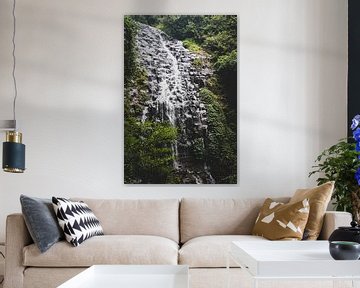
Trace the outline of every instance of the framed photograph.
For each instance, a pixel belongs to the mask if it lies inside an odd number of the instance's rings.
[[[124,184],[237,184],[237,15],[129,15],[124,17],[124,137]]]

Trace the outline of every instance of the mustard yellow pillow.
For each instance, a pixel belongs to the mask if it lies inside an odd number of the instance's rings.
[[[308,221],[305,228],[304,240],[316,240],[320,233],[322,228],[324,215],[331,198],[334,187],[334,181],[330,181],[314,188],[308,189],[297,189],[293,197],[291,198],[289,203],[294,203],[308,198],[310,206],[310,211]]]
[[[260,211],[252,232],[253,235],[262,236],[270,240],[283,240],[287,239],[296,240],[302,240],[304,229],[308,220],[309,212],[309,203],[307,199],[295,203],[291,203],[286,204],[274,201],[268,197],[265,201]]]

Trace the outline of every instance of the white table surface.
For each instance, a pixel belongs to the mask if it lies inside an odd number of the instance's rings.
[[[188,266],[182,265],[94,265],[57,287],[60,288],[118,288],[118,287],[125,288],[188,288],[189,279],[188,278]]]
[[[232,257],[240,266],[244,267],[255,277],[272,277],[276,278],[293,277],[315,277],[339,277],[360,278],[360,260],[334,260],[329,253],[329,241],[234,241],[231,246],[230,253]]]

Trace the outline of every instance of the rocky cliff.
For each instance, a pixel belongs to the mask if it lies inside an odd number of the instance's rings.
[[[206,142],[208,129],[206,105],[201,100],[199,94],[201,88],[205,86],[207,80],[213,72],[205,53],[194,54],[185,48],[182,42],[171,38],[160,30],[138,22],[139,27],[136,38],[139,65],[145,69],[147,75],[148,97],[142,108],[141,121],[166,122],[177,128],[178,134],[177,140],[172,145],[174,160],[174,168],[183,183],[211,184],[216,182],[211,174],[211,170],[203,156],[207,144]]]

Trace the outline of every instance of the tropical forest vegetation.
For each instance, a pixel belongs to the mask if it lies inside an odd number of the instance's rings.
[[[125,183],[222,183],[228,184],[237,183],[237,16],[231,15],[148,16],[144,15],[125,16],[124,23],[124,104],[125,140],[124,147]],[[206,120],[203,129],[192,129],[184,115],[183,128],[170,121],[161,121],[157,118],[150,115],[154,110],[149,106],[148,102],[158,103],[149,91],[150,83],[156,83],[154,76],[157,72],[153,71],[140,60],[139,44],[138,39],[140,30],[144,28],[143,24],[159,29],[167,40],[175,39],[181,41],[182,45],[193,55],[200,55],[191,59],[191,66],[200,76],[207,72],[205,81],[192,83],[186,85],[192,85],[191,91],[196,91],[196,101],[200,102],[200,109],[205,109],[203,113]],[[176,50],[175,46],[168,49],[170,51]],[[191,172],[197,181],[191,179]],[[195,113],[200,113],[197,105]]]

